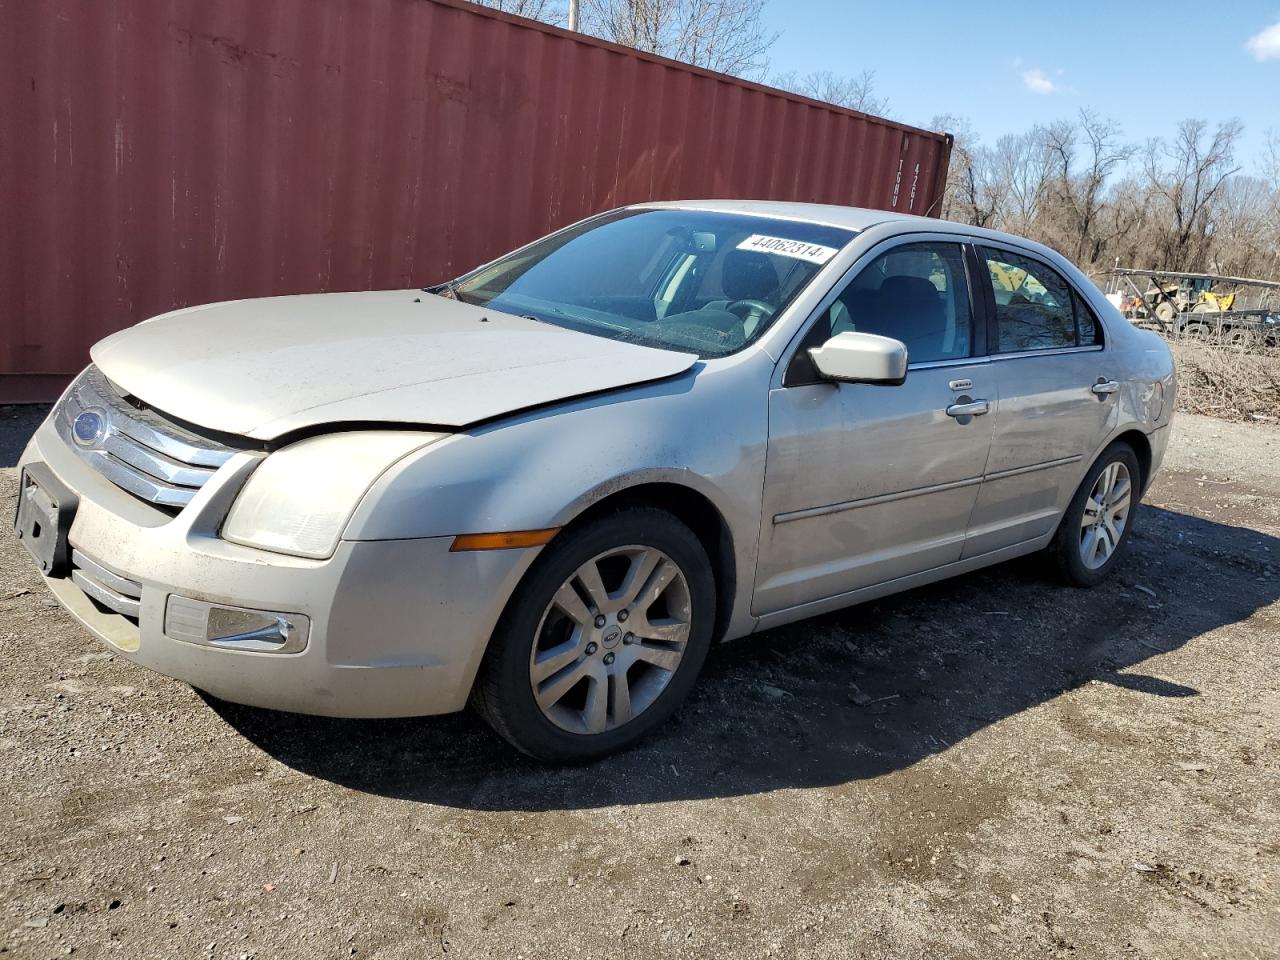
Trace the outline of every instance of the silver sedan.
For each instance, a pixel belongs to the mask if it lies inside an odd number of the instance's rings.
[[[232,701],[305,713],[366,718],[444,713],[472,704],[517,749],[549,761],[583,761],[625,747],[670,716],[692,689],[711,644],[1043,550],[1072,586],[1097,584],[1123,557],[1138,503],[1167,446],[1175,383],[1170,353],[1158,337],[1130,326],[1074,266],[1046,247],[992,231],[877,211],[798,204],[717,201],[642,204],[593,217],[429,290],[297,296],[180,309],[104,339],[23,454],[16,532],[59,600],[124,657]]]

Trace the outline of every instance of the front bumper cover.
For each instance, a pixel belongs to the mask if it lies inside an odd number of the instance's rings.
[[[107,610],[69,577],[45,577],[52,592],[78,620],[125,658],[233,702],[300,713],[348,717],[391,717],[444,713],[462,709],[489,638],[506,601],[537,549],[450,553],[451,537],[373,541],[341,541],[333,556],[324,560],[294,558],[229,543],[217,537],[218,525],[255,461],[240,455],[226,463],[176,518],[147,506],[109,482],[74,453],[47,421],[35,434],[18,465],[42,464],[80,499],[69,533],[70,548],[138,586],[137,619]],[[166,633],[166,608],[173,596],[253,611],[279,611],[307,624],[306,645],[296,652],[197,644]]]

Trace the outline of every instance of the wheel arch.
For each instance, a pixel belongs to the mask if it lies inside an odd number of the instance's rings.
[[[1119,442],[1123,442],[1130,446],[1137,458],[1141,472],[1141,492],[1144,494],[1150,483],[1153,458],[1153,453],[1150,441],[1146,434],[1135,428],[1130,428],[1115,436],[1106,446]],[[1103,451],[1099,451],[1093,462],[1101,455]]]
[[[716,613],[712,642],[723,637],[729,626],[738,587],[738,565],[732,531],[722,512],[708,496],[690,486],[666,480],[650,480],[613,491],[593,501],[570,519],[557,536],[587,525],[605,515],[632,507],[652,507],[670,513],[691,529],[705,550],[710,561],[716,589]]]

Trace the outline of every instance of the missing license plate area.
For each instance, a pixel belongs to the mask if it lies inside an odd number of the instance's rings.
[[[60,482],[43,464],[35,463],[24,467],[21,475],[17,509],[14,522],[15,534],[45,576],[54,577],[66,576],[69,571],[69,555],[68,536],[78,500],[75,495]]]

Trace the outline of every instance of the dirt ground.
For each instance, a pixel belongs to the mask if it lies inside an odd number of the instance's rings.
[[[720,647],[690,705],[662,733],[631,753],[584,768],[553,771],[521,760],[469,715],[408,721],[323,721],[222,704],[112,656],[55,606],[7,529],[0,535],[0,761],[8,826],[0,840],[0,953],[21,957],[238,958],[878,957],[1277,958],[1280,945],[1280,428],[1181,416],[1167,465],[1139,515],[1133,552],[1114,578],[1093,592],[1056,587],[1037,562],[1020,562]],[[3,471],[3,510],[13,511],[13,470]],[[31,419],[6,414],[11,433]]]

